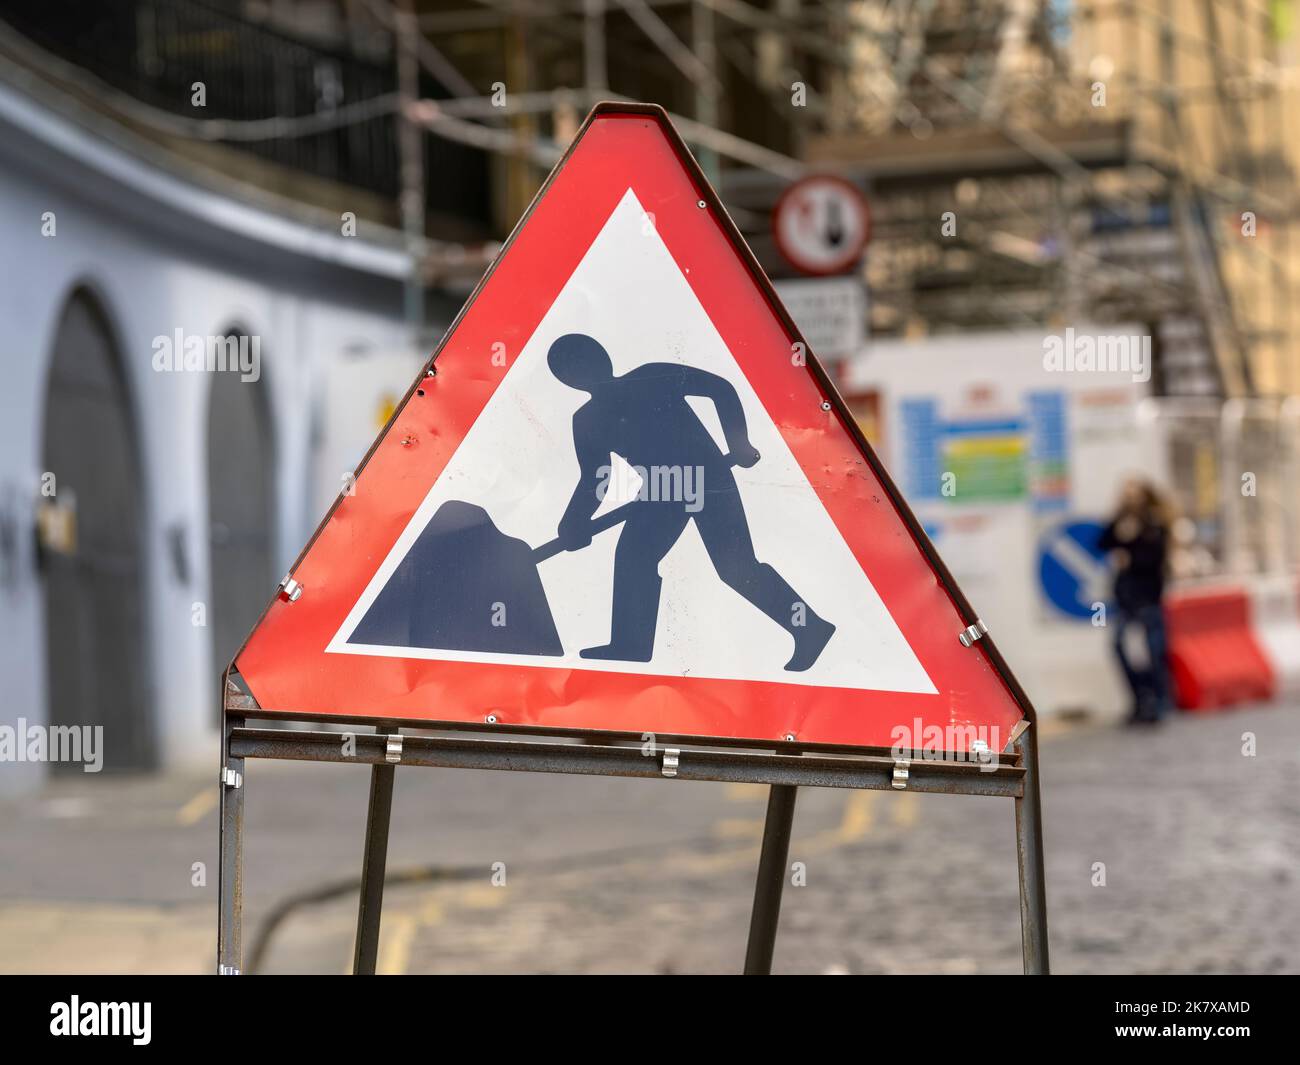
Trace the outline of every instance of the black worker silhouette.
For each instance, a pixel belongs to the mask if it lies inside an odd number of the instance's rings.
[[[550,370],[562,383],[591,394],[571,422],[581,473],[553,540],[536,548],[499,530],[483,507],[460,500],[443,501],[347,639],[353,644],[544,656],[565,654],[536,565],[562,551],[584,549],[598,532],[623,524],[615,551],[610,643],[580,651],[584,658],[644,662],[652,659],[662,583],[658,566],[692,520],[720,578],[789,633],[796,644],[786,670],[806,671],[817,659],[836,629],[807,606],[773,567],[757,560],[731,466],[754,466],[761,458],[748,439],[743,409],[733,386],[722,377],[691,367],[665,363],[645,364],[617,378],[605,348],[588,335],[570,333],[554,342],[548,352]],[[595,518],[613,453],[636,469],[677,471],[676,485],[684,486],[687,468],[698,492],[676,498],[640,498]],[[715,404],[730,454],[724,455],[687,402],[687,397],[705,397]]]
[[[720,376],[692,367],[668,363],[648,363],[615,377],[611,359],[598,340],[575,332],[558,338],[548,350],[548,364],[556,379],[591,396],[573,416],[572,429],[581,474],[558,528],[558,540],[567,551],[583,548],[593,539],[592,516],[601,503],[600,488],[609,478],[611,453],[637,470],[678,470],[677,484],[685,484],[684,471],[691,469],[701,491],[695,500],[644,497],[619,509],[626,512],[615,553],[610,643],[580,651],[583,658],[643,662],[652,659],[662,584],[658,566],[692,520],[720,579],[792,635],[795,649],[785,669],[802,672],[814,664],[836,629],[815,613],[771,565],[758,561],[731,466],[752,467],[761,457],[749,441],[743,408],[734,387]],[[730,455],[724,455],[688,403],[686,397],[704,397],[715,405]]]

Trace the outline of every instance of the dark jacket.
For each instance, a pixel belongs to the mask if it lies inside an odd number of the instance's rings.
[[[1160,603],[1163,596],[1169,533],[1162,525],[1142,520],[1136,532],[1128,539],[1121,539],[1115,530],[1120,522],[1117,518],[1104,529],[1099,540],[1099,546],[1107,552],[1121,550],[1128,556],[1116,575],[1114,589],[1116,604],[1122,609],[1132,611]]]

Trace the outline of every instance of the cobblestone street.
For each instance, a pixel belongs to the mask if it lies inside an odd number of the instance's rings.
[[[390,972],[734,972],[741,963],[765,801],[762,787],[406,769],[398,777],[379,969]],[[1056,972],[1294,972],[1300,970],[1299,866],[1293,848],[1300,826],[1300,714],[1294,705],[1181,718],[1154,730],[1046,727],[1042,753],[1052,962]],[[1020,952],[1012,803],[997,798],[801,791],[791,852],[807,883],[787,888],[774,968],[780,972],[1017,972]],[[0,869],[0,970],[207,971],[213,962],[216,820],[211,788],[195,778],[97,780],[80,777],[56,783],[44,796],[6,805]],[[249,769],[244,953],[250,968],[266,972],[344,972],[350,964],[367,781],[365,769],[260,763]],[[191,886],[194,862],[206,862],[206,886]],[[1256,735],[1257,755],[1241,753],[1246,732]]]

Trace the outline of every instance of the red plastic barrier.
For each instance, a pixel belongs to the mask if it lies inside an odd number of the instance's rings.
[[[1169,661],[1178,705],[1187,710],[1202,711],[1273,698],[1277,684],[1270,661],[1252,631],[1249,592],[1236,588],[1176,592],[1166,597],[1165,612],[1169,643]]]

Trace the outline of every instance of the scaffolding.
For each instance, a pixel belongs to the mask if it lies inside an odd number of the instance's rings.
[[[608,96],[650,100],[666,106],[769,272],[779,278],[788,268],[772,246],[771,207],[790,181],[814,169],[839,172],[868,190],[874,234],[866,265],[873,335],[1110,323],[1139,326],[1154,339],[1158,393],[1183,396],[1242,397],[1300,394],[1294,290],[1295,151],[1286,137],[1297,72],[1291,0],[337,0],[333,3],[246,0],[111,0],[118,41],[102,40],[102,25],[54,19],[43,4],[18,0],[10,9],[44,45],[122,92],[83,85],[83,93],[172,142],[198,142],[215,166],[214,142],[380,194],[379,215],[401,220],[409,246],[423,263],[408,292],[408,314],[422,322],[420,289],[440,284],[458,259],[453,246],[500,238],[513,226],[592,102]],[[196,114],[179,88],[199,66],[229,81],[253,71],[259,91],[241,93],[237,112]],[[328,190],[308,185],[307,194],[328,203]]]
[[[869,188],[875,228],[868,269],[875,335],[1079,322],[1140,324],[1154,336],[1161,392],[1179,395],[1241,396],[1300,392],[1290,291],[1294,169],[1286,139],[1290,79],[1288,4],[1243,0],[754,0],[479,0],[416,5],[423,38],[468,91],[430,119],[474,113],[506,158],[501,214],[516,217],[579,113],[598,95],[659,100],[678,114],[739,223],[774,274],[785,268],[771,248],[766,218],[789,178],[807,169],[834,169]],[[387,0],[363,0],[368,11],[378,12]]]

